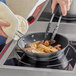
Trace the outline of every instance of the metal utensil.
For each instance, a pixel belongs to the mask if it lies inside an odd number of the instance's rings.
[[[58,9],[59,6],[58,3],[53,14],[49,23],[48,24],[45,34],[44,39],[44,43],[46,39],[47,41],[47,37],[50,29],[51,24],[56,13]]]
[[[55,29],[54,29],[53,33],[51,37],[51,43],[53,41],[56,35],[60,24],[62,18],[62,14],[59,18],[58,22]]]

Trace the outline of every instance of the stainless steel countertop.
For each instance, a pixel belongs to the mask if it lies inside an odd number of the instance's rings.
[[[64,35],[65,36],[70,40],[76,41],[76,23],[61,23],[59,28],[58,33]],[[38,22],[34,22],[34,23],[30,25],[29,29],[26,34],[30,33],[39,32],[45,32],[46,28],[48,24],[48,22],[44,21],[46,22],[40,21],[36,21]],[[57,23],[55,22],[53,22],[51,26],[51,28],[50,32],[53,32],[53,30],[55,27]]]

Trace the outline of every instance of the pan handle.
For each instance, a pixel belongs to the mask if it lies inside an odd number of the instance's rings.
[[[25,44],[25,38],[21,36],[24,36],[24,34],[23,34],[19,31],[18,30],[16,34],[19,38],[18,37],[18,41],[20,37],[21,39],[21,41],[22,45],[21,45],[23,49],[25,46],[25,45],[28,46],[28,44]]]

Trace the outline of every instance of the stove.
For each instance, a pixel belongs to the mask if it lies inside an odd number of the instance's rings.
[[[11,54],[9,55],[12,55],[13,53],[14,52],[15,52],[14,55],[15,54],[11,59],[10,56],[8,57],[4,64],[4,65],[13,66],[27,67],[40,68],[53,69],[65,70],[72,71],[74,68],[76,61],[76,48],[75,50],[76,46],[74,41],[70,43],[72,44],[68,46],[64,53],[65,53],[65,58],[66,56],[67,61],[64,61],[64,58],[62,63],[58,63],[61,61],[56,57],[54,57],[47,61],[38,61],[34,60],[26,55],[26,54],[22,52],[20,48],[16,45],[14,48]],[[62,54],[59,56],[57,57],[60,57],[62,56]]]
[[[42,61],[42,64],[41,64],[39,63],[41,62],[37,61],[36,62],[31,60],[30,62],[30,58],[21,52],[22,51],[18,48],[17,43],[17,41],[13,41],[9,48],[8,48],[3,56],[0,60],[1,67],[0,65],[0,67],[4,69],[9,72],[9,71],[14,75],[16,75],[17,73],[14,72],[18,72],[18,74],[20,76],[22,74],[27,74],[29,76],[29,75],[31,76],[31,74],[36,75],[36,74],[44,76],[48,76],[50,75],[54,76],[56,75],[61,76],[61,75],[63,76],[69,74],[71,76],[73,75],[71,74],[75,74],[74,76],[76,75],[76,49],[75,51],[76,47],[76,31],[75,27],[76,29],[76,24],[68,23],[70,24],[64,23],[63,24],[61,23],[58,33],[63,35],[66,36],[69,40],[71,45],[65,50],[65,55],[67,56],[65,56],[67,60],[66,62],[64,61],[63,60],[63,64],[52,65],[52,67],[49,63],[51,62],[45,62],[48,64],[44,64],[43,63]],[[26,35],[31,33],[38,32],[45,32],[48,22],[39,22],[37,21],[32,24],[30,26],[26,34]],[[56,24],[57,23],[53,23],[51,26],[51,29],[53,29]],[[47,66],[39,66],[42,65],[47,65]],[[20,58],[23,56],[23,59]],[[68,63],[68,65],[64,65],[66,64]],[[60,54],[59,58],[61,56]],[[53,58],[52,58],[53,60],[55,59]],[[27,61],[27,62],[25,61],[26,59]],[[72,31],[70,30],[73,29]],[[53,64],[52,62],[51,64]],[[13,73],[12,71],[13,69]],[[71,27],[68,27],[69,26]]]
[[[66,60],[65,62],[64,59],[62,59],[62,61],[64,63],[58,64],[59,62],[61,62],[59,59],[57,60],[57,58],[55,57],[51,59],[49,61],[43,61],[41,62],[41,61],[36,61],[30,58],[26,54],[23,53],[17,45],[17,41],[13,40],[10,46],[8,47],[8,49],[5,51],[5,53],[3,53],[3,55],[1,56],[1,59],[0,59],[0,68],[3,70],[3,74],[1,70],[0,73],[3,76],[4,75],[4,70],[5,70],[5,75],[10,74],[11,76],[14,76],[14,75],[21,76],[21,75],[27,75],[27,76],[30,76],[32,75],[35,76],[36,74],[37,76],[49,76],[49,75],[55,76],[56,74],[57,76],[64,76],[65,75],[65,76],[75,76],[76,75],[76,21],[74,22],[73,21],[70,21],[70,22],[69,21],[64,21],[63,19],[61,23],[58,31],[58,34],[60,34],[67,37],[69,39],[69,41],[71,41],[70,44],[67,49],[65,50],[64,54],[58,56],[61,59],[61,57],[65,54],[65,56],[63,58],[65,58]],[[41,18],[42,20],[41,21],[39,16],[40,16],[40,14],[38,15],[39,18],[38,18],[34,21],[34,19],[33,20],[32,19],[29,19],[30,21],[29,23],[32,23],[32,24],[30,24],[29,28],[26,34],[26,35],[31,33],[35,33],[35,32],[45,32],[47,26],[50,19],[51,18],[51,14],[48,14],[48,16],[46,16],[46,18],[43,17],[43,18]],[[57,23],[56,18],[55,21],[53,21],[52,25],[51,25],[51,29],[50,32],[52,32]],[[32,13],[33,11],[28,15],[31,16],[33,14],[33,16],[37,15],[36,12],[34,14]],[[53,65],[52,61],[57,64],[56,65]],[[43,20],[43,19],[47,19],[47,20]],[[34,21],[33,23],[31,22]],[[41,2],[41,0],[39,0]],[[40,7],[37,7],[40,8]],[[46,14],[43,14],[46,15]],[[50,17],[48,18],[48,17]],[[65,65],[65,64],[67,64]],[[43,0],[42,0],[43,1]],[[46,0],[45,0],[46,1]],[[47,0],[48,1],[48,0]],[[34,10],[34,9],[33,9]],[[50,15],[50,16],[49,15]],[[33,17],[32,18],[33,18]],[[32,21],[31,20],[32,20]],[[72,29],[73,29],[73,30]],[[55,61],[55,62],[54,61]]]
[[[58,33],[64,35],[62,36],[66,36],[69,40],[70,42],[71,40],[70,44],[65,51],[64,54],[62,54],[56,57],[49,59],[51,60],[45,61],[37,61],[28,57],[27,55],[22,52],[20,48],[16,45],[15,46],[13,49],[9,48],[11,49],[7,52],[11,51],[10,55],[8,56],[7,56],[6,60],[1,63],[6,66],[22,67],[27,68],[25,67],[29,68],[33,68],[46,69],[50,69],[50,70],[52,69],[57,70],[55,69],[60,70],[62,70],[67,71],[65,70],[72,71],[73,71],[74,67],[75,69],[76,57],[76,31],[75,27],[76,29],[76,24],[74,23],[70,23],[63,21],[62,21],[59,28]],[[29,22],[30,25],[28,30],[26,34],[26,35],[30,33],[39,32],[45,32],[46,28],[48,24],[48,21],[43,20],[41,21],[39,16],[40,16],[39,14],[37,19],[36,17],[36,21],[31,24],[30,24],[33,20],[34,21],[36,10],[35,13],[27,20],[31,21]],[[56,19],[53,20],[56,20],[52,22],[51,28],[50,32],[52,32],[55,27],[57,23]],[[50,16],[51,18],[51,15]]]

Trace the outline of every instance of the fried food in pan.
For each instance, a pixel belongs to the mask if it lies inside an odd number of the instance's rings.
[[[56,52],[60,50],[61,50],[61,45],[59,44],[55,46],[54,47],[49,44],[54,44],[56,41],[54,39],[52,43],[50,43],[50,40],[46,40],[43,44],[43,40],[41,41],[36,41],[32,43],[29,43],[30,48],[29,46],[29,48],[24,48],[24,50],[27,50],[34,53],[45,53]]]

